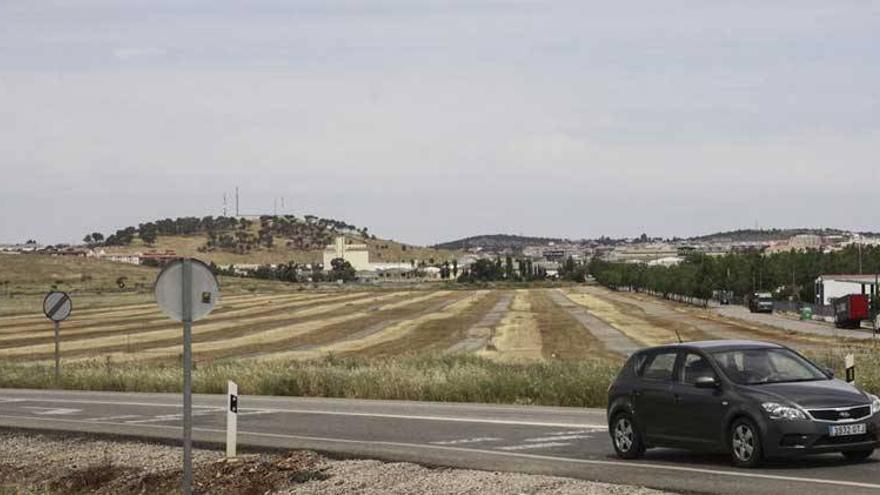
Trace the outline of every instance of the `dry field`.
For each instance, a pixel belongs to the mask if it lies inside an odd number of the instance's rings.
[[[829,338],[791,333],[732,320],[725,320],[649,298],[615,293],[594,286],[547,289],[480,290],[306,291],[283,293],[241,293],[224,296],[215,312],[193,326],[194,356],[199,363],[251,358],[261,360],[314,360],[328,355],[378,358],[424,353],[439,354],[471,354],[502,363],[536,362],[546,360],[596,360],[617,361],[623,356],[608,349],[596,329],[572,316],[572,308],[585,311],[639,347],[685,340],[746,338],[776,341],[809,351],[840,345]],[[96,360],[115,362],[176,362],[181,352],[181,326],[163,316],[151,301],[132,302],[120,295],[118,305],[94,306],[76,310],[71,318],[62,324],[62,359],[66,362]],[[34,307],[31,313],[0,317],[0,359],[9,362],[48,362],[54,354],[52,325]]]

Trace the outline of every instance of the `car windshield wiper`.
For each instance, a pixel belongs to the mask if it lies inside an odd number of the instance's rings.
[[[768,384],[789,383],[805,382],[814,381],[819,381],[827,379],[825,378],[803,378],[801,379],[784,380],[774,381],[769,381],[757,382],[754,384]]]

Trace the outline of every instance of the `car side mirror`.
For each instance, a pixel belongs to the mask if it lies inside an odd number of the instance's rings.
[[[826,376],[830,379],[834,378],[835,373],[834,372],[832,369],[828,368],[824,368],[824,372]]]
[[[695,383],[696,388],[716,388],[720,386],[720,382],[716,378],[709,376],[704,376],[696,378]]]

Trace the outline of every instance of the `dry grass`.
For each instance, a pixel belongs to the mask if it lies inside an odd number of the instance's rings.
[[[591,359],[602,359],[620,362],[620,355],[608,351],[601,342],[573,317],[562,309],[549,298],[546,291],[555,289],[546,289],[530,291],[530,304],[535,314],[542,341],[542,352],[545,359],[577,360],[586,358]]]
[[[490,359],[503,362],[520,362],[537,361],[542,359],[542,338],[536,317],[532,309],[528,290],[521,289],[516,291],[508,312],[494,330],[494,333],[487,348],[477,353],[481,356]]]
[[[567,291],[564,295],[574,302],[584,307],[596,316],[634,340],[648,346],[653,346],[676,342],[679,341],[674,331],[666,328],[658,327],[643,319],[621,312],[611,303],[592,294]]]

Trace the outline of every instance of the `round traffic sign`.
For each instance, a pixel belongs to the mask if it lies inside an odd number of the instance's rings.
[[[219,285],[216,278],[207,265],[196,259],[176,260],[167,265],[158,275],[155,286],[155,292],[157,303],[164,314],[177,321],[184,322],[183,291],[184,262],[189,260],[191,269],[191,321],[197,321],[211,312],[219,299]]]
[[[72,309],[72,302],[70,297],[67,293],[59,291],[51,291],[45,296],[43,303],[43,308],[45,316],[54,321],[59,322],[65,320],[70,316]]]

